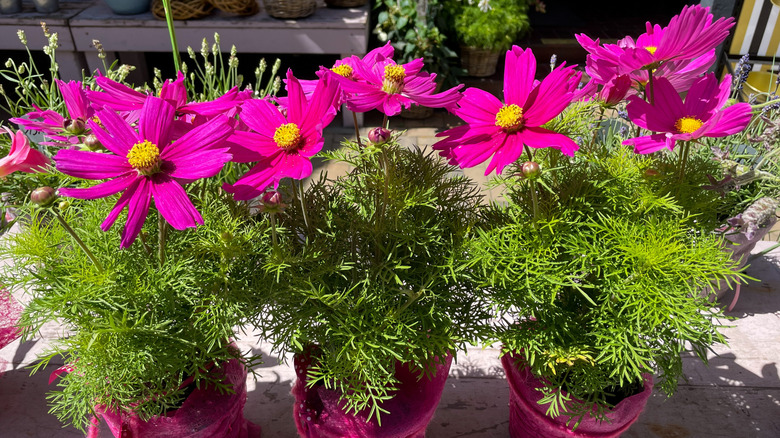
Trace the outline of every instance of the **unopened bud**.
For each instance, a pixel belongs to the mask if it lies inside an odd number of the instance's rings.
[[[260,211],[271,214],[277,213],[281,213],[288,206],[282,202],[281,194],[277,191],[272,190],[264,193],[261,199]]]
[[[35,189],[31,195],[31,201],[37,205],[43,207],[47,206],[54,202],[57,198],[55,189],[46,186]]]
[[[371,143],[375,145],[382,145],[386,143],[390,138],[393,132],[388,129],[381,127],[377,127],[372,129],[368,133],[368,138]]]
[[[82,134],[86,129],[86,124],[83,119],[78,118],[76,119],[64,119],[63,126],[66,131],[71,134],[76,135]]]
[[[220,240],[225,243],[231,242],[230,241],[234,238],[233,234],[227,231],[222,231],[224,232],[220,233]]]
[[[85,136],[83,140],[83,144],[90,150],[92,151],[96,151],[102,149],[102,145],[94,134],[90,134],[86,136]]]
[[[63,211],[67,209],[70,205],[70,201],[66,199],[62,199],[58,204],[58,209],[61,211]]]
[[[538,163],[531,161],[525,161],[521,167],[521,171],[523,176],[528,179],[533,180],[539,177],[541,173],[540,167]]]

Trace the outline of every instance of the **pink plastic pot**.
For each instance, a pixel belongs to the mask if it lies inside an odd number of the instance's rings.
[[[224,373],[226,383],[233,386],[234,394],[220,394],[216,389],[204,387],[197,388],[189,395],[180,408],[164,416],[156,417],[148,421],[142,421],[136,416],[108,411],[103,407],[96,407],[97,414],[104,420],[115,437],[122,438],[257,438],[261,436],[260,427],[243,418],[243,410],[246,400],[246,382],[247,370],[239,360],[234,359],[225,363],[219,371]],[[93,419],[93,424],[89,429],[87,438],[96,438],[98,434],[97,421]]]
[[[297,380],[292,390],[296,402],[294,408],[294,419],[299,435],[308,438],[423,438],[440,400],[452,360],[452,355],[448,356],[445,363],[437,365],[436,374],[430,378],[421,375],[421,371],[412,369],[406,364],[396,363],[395,376],[400,382],[394,397],[381,405],[390,414],[381,414],[381,428],[375,420],[367,421],[368,412],[360,412],[356,414],[348,414],[338,392],[326,389],[324,386],[306,387],[306,374],[312,359],[307,355],[296,355],[294,361]]]
[[[510,419],[509,424],[510,436],[514,438],[605,438],[618,437],[630,427],[637,419],[644,408],[652,392],[653,383],[650,374],[645,375],[644,390],[619,402],[607,415],[611,422],[599,422],[590,417],[585,418],[573,432],[566,424],[568,417],[551,418],[546,415],[547,405],[538,404],[543,394],[537,390],[543,383],[526,368],[517,369],[517,355],[507,354],[500,358],[510,387]]]
[[[20,330],[17,326],[18,321],[22,311],[22,306],[15,300],[8,289],[0,288],[0,349],[17,339],[20,335]],[[0,358],[0,373],[4,372],[7,364]]]

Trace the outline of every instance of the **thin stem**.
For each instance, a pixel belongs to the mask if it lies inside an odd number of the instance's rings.
[[[170,0],[162,0],[165,12],[167,25],[171,42],[174,61],[174,64],[177,72],[181,70],[181,62],[175,32],[171,7]]]
[[[775,104],[780,103],[780,99],[774,99],[776,100],[771,100],[760,104],[752,105],[751,104],[751,109],[753,110],[760,109],[767,106]]]
[[[389,129],[389,119],[387,115],[385,114],[383,118],[382,128]]]
[[[680,162],[680,168],[679,181],[681,182],[684,180],[686,163],[688,158],[689,153],[690,143],[685,141],[681,155]]]
[[[304,225],[308,231],[309,227],[306,207],[304,197],[303,180],[299,181],[300,185],[300,197],[297,193],[295,181],[292,181],[292,185],[293,193],[294,197],[299,199],[302,211],[302,215],[304,220]]]
[[[277,235],[276,224],[275,213],[270,213],[270,218],[272,237],[272,241],[275,251],[278,247],[278,240]]]
[[[359,131],[358,122],[356,114],[356,112],[352,111],[353,121],[354,123],[355,133],[358,145],[361,149],[363,146],[361,142],[361,139]]]
[[[55,216],[66,231],[73,237],[76,242],[90,259],[93,263],[100,273],[104,273],[104,269],[102,265],[81,239],[78,236],[75,231],[69,225],[57,210],[51,210],[54,212]]]
[[[158,253],[160,262],[160,266],[164,265],[166,258],[165,248],[166,244],[167,232],[167,223],[161,214],[158,213]]]
[[[532,205],[534,221],[534,225],[535,227],[539,217],[538,200],[536,192],[537,187],[537,183],[533,180],[529,180],[531,192]],[[531,148],[524,144],[526,152],[528,156],[528,161],[533,161],[533,156]]]

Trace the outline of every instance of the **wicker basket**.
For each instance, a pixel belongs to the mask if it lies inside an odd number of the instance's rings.
[[[214,7],[205,0],[171,0],[171,11],[174,20],[186,20],[202,18],[208,15]],[[161,0],[154,0],[152,7],[152,11],[155,17],[165,21],[165,10]]]
[[[257,0],[207,0],[211,5],[220,10],[227,13],[243,16],[253,15],[259,12],[259,6]]]
[[[350,8],[359,7],[367,4],[368,0],[325,0],[325,4],[329,7],[338,8]]]
[[[315,12],[317,5],[316,0],[263,0],[264,6],[267,13],[272,17],[285,19],[300,18],[307,17]]]
[[[495,74],[500,53],[484,49],[462,46],[461,49],[461,64],[463,68],[467,70],[468,75],[474,77],[487,77]]]

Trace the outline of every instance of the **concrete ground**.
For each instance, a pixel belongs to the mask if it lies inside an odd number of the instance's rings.
[[[632,438],[728,438],[780,437],[780,379],[777,372],[780,359],[780,248],[752,260],[747,274],[760,280],[742,288],[741,296],[723,330],[730,345],[716,347],[710,354],[709,367],[692,357],[686,357],[684,363],[685,380],[681,381],[677,393],[670,398],[655,392],[640,418],[624,436]],[[453,365],[436,414],[428,429],[428,438],[508,438],[508,391],[496,348],[472,348],[458,354],[457,362]],[[34,437],[39,438],[59,438],[85,436],[73,428],[63,428],[53,416],[47,413],[46,392],[52,388],[46,383],[50,372],[61,364],[55,364],[31,377],[27,368],[53,337],[61,335],[62,329],[52,324],[42,332],[40,338],[22,343],[18,340],[0,351],[0,359],[10,363],[0,381],[0,438]],[[286,362],[271,354],[269,345],[250,333],[236,340],[242,349],[263,353],[267,362],[257,368],[258,379],[248,377],[248,395],[244,416],[263,427],[263,437],[296,437],[292,416],[293,398],[289,393],[295,377],[289,356]],[[408,129],[404,142],[429,146],[435,141],[434,134],[453,121],[443,113],[435,113],[434,118],[421,121],[391,122],[391,127]],[[353,130],[331,126],[326,133],[329,143],[336,143],[345,136],[355,135]],[[757,244],[754,254],[770,247],[775,242],[764,241]],[[466,171],[476,178],[484,171],[483,167]],[[366,126],[376,126],[378,121],[368,116]],[[486,197],[493,198],[498,194],[485,190]],[[329,166],[329,172],[336,173],[344,170]],[[731,301],[732,292],[724,298],[724,305]],[[769,235],[777,240],[777,232]],[[101,436],[111,436],[104,430]]]

